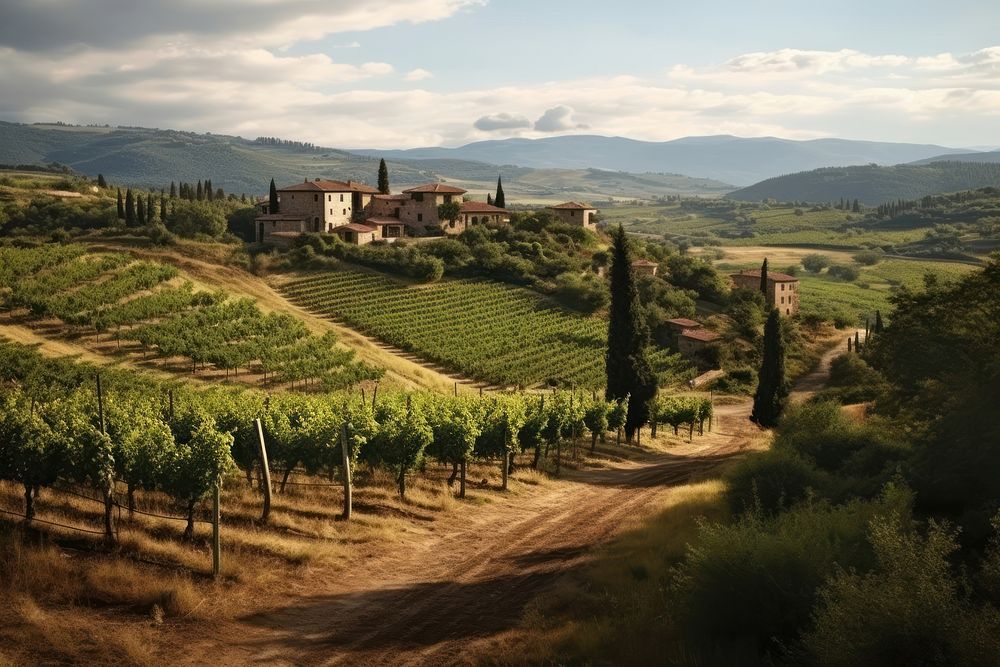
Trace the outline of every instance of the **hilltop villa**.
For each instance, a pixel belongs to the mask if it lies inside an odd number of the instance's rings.
[[[300,234],[323,232],[336,234],[344,242],[362,245],[377,240],[392,240],[431,234],[459,234],[470,226],[478,224],[505,224],[511,222],[508,210],[480,202],[462,202],[461,198],[467,190],[440,183],[430,183],[405,190],[400,194],[379,194],[375,188],[355,181],[343,182],[317,179],[277,189],[280,212],[269,212],[269,203],[263,199],[257,204],[261,214],[256,219],[256,241],[263,242],[287,243]],[[438,213],[438,205],[453,203],[457,198],[459,205],[455,220],[440,220]]]
[[[791,275],[769,271],[767,275],[767,288],[765,292],[765,297],[769,306],[778,308],[782,315],[791,316],[797,314],[799,307],[799,280]],[[761,271],[757,269],[745,270],[730,275],[735,287],[754,290],[760,290]]]
[[[549,207],[546,209],[551,212],[554,217],[560,221],[579,226],[592,231],[596,230],[596,222],[595,217],[597,209],[587,204],[576,202],[568,202]]]

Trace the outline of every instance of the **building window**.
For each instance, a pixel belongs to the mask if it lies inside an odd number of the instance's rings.
[[[342,194],[340,194],[340,201],[343,202],[344,200],[344,195]]]
[[[412,197],[414,201],[422,202],[424,198],[423,197],[423,193],[418,192],[416,193],[412,193]]]
[[[781,291],[785,291],[785,284],[781,284]]]
[[[318,200],[318,195],[316,194],[314,194],[314,202],[317,202]]]
[[[456,221],[452,221],[449,223],[449,227],[452,228],[454,228],[456,223],[454,222]]]
[[[575,215],[576,211],[571,210],[570,213],[571,217],[575,217]]]
[[[472,224],[478,224],[479,220],[478,217],[474,216],[472,218]]]
[[[780,303],[783,304],[785,303],[785,298],[783,295],[780,299]]]
[[[399,218],[400,214],[400,208],[398,207],[397,206],[394,210],[394,217]]]
[[[452,202],[452,195],[448,194],[447,194],[445,195],[444,196],[444,203],[448,204]]]
[[[417,222],[422,222],[423,220],[423,215],[422,213],[418,213],[417,216]]]
[[[319,233],[320,229],[320,221],[318,217],[314,217],[314,231]]]
[[[346,215],[347,211],[348,210],[344,209],[342,211],[342,215]]]
[[[333,208],[329,209],[329,215],[333,216],[333,209],[331,209]]]

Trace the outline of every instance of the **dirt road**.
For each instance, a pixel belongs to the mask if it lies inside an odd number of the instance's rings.
[[[719,466],[761,440],[761,433],[749,422],[750,400],[720,406],[715,431],[664,452],[650,453],[609,468],[567,472],[564,479],[522,495],[484,495],[426,527],[418,538],[365,555],[339,573],[297,579],[269,612],[246,617],[213,631],[213,637],[196,642],[176,660],[182,664],[353,665],[442,665],[462,663],[481,648],[518,625],[527,604],[563,576],[585,565],[594,547],[610,540],[623,527],[655,511],[671,488],[713,474]],[[829,351],[818,368],[794,387],[792,400],[800,400],[818,389],[828,376],[830,362],[840,349]]]
[[[218,664],[363,664],[454,664],[478,645],[518,625],[526,604],[562,576],[585,564],[593,547],[609,540],[625,523],[633,522],[657,508],[671,487],[703,476],[742,451],[757,430],[746,420],[747,404],[740,410],[729,407],[712,434],[694,438],[694,442],[605,469],[568,472],[564,479],[522,496],[489,494],[489,502],[470,503],[434,523],[421,539],[397,548],[382,549],[321,580],[299,579],[271,611],[242,619],[217,630],[211,640],[201,641],[181,659],[193,665],[209,660]]]

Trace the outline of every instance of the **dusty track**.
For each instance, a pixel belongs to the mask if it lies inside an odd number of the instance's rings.
[[[181,664],[366,665],[460,664],[492,640],[516,628],[529,601],[550,588],[558,578],[585,565],[594,547],[608,541],[621,529],[654,511],[672,487],[712,475],[719,466],[761,441],[761,433],[748,422],[750,400],[720,406],[715,432],[663,452],[641,454],[636,460],[597,470],[569,471],[563,480],[521,493],[489,497],[489,502],[471,503],[409,536],[405,542],[356,559],[340,572],[296,580],[270,611],[243,618],[213,630],[212,638],[197,641],[175,659]],[[826,352],[816,370],[803,378],[793,389],[792,401],[803,400],[825,384],[832,359],[843,351],[838,347]]]
[[[271,610],[216,629],[211,640],[202,640],[180,659],[192,665],[210,661],[222,664],[451,664],[461,662],[479,642],[485,642],[517,626],[527,603],[559,578],[586,563],[594,546],[606,542],[626,523],[631,523],[657,508],[671,487],[708,475],[723,462],[742,452],[757,430],[747,421],[748,403],[728,408],[714,432],[692,442],[605,469],[568,472],[563,480],[521,493],[502,496],[491,494],[489,503],[470,503],[427,527],[425,533],[399,546],[382,549],[349,565],[343,572],[299,580]]]

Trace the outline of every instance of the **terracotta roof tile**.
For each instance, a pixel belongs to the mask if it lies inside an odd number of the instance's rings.
[[[691,328],[700,328],[701,324],[698,322],[690,319],[684,318],[675,318],[673,319],[668,319],[666,323],[674,324],[682,327]]]
[[[317,178],[311,181],[306,181],[278,189],[278,192],[284,192],[289,191],[296,192],[300,191],[315,192],[357,192],[369,194],[373,194],[378,192],[378,190],[366,184],[355,181],[344,182]]]
[[[596,207],[583,203],[571,201],[557,205],[548,207],[547,208],[554,210],[597,210]]]
[[[346,230],[364,233],[368,233],[377,231],[377,227],[356,223],[348,223],[334,228],[329,231],[334,232]]]
[[[683,331],[678,335],[681,337],[704,342],[711,342],[720,338],[719,334],[714,332],[701,329],[691,329]]]
[[[470,201],[464,202],[460,205],[460,211],[463,213],[483,213],[506,214],[510,212],[506,209],[497,207],[484,202],[474,201]]]
[[[441,183],[431,183],[422,185],[402,191],[405,193],[427,193],[450,194],[465,194],[467,191],[463,189]]]

